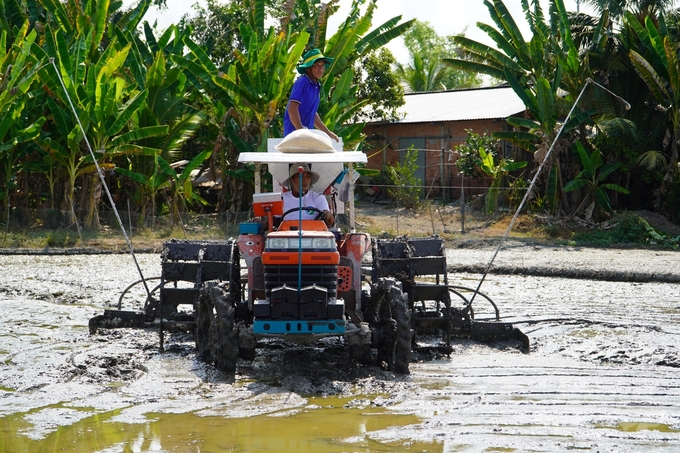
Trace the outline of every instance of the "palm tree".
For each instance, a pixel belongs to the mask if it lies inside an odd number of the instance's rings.
[[[456,69],[442,62],[442,58],[458,56],[462,53],[453,43],[454,36],[440,37],[428,22],[415,21],[408,31],[403,36],[404,43],[409,53],[410,61],[405,65],[398,62],[395,66],[395,71],[401,82],[406,92],[426,92],[477,86],[481,84],[481,79],[478,75]]]
[[[632,12],[639,17],[644,17],[650,15],[658,15],[670,10],[676,2],[676,0],[581,0],[584,4],[592,6],[600,14],[607,11],[613,19],[619,21],[624,18],[625,11]]]
[[[404,87],[406,93],[440,91],[448,89],[442,82],[444,75],[444,67],[439,60],[427,60],[420,54],[410,53],[411,63],[405,66],[398,62],[394,65],[397,76]]]

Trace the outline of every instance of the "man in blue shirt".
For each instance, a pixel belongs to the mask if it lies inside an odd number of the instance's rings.
[[[339,141],[338,136],[329,130],[318,115],[317,111],[320,101],[321,84],[319,80],[323,75],[326,68],[335,60],[323,55],[319,49],[313,49],[303,54],[303,62],[297,66],[297,71],[303,75],[295,81],[284,116],[284,136],[295,130],[305,128],[310,129],[315,128],[324,132],[334,140]]]

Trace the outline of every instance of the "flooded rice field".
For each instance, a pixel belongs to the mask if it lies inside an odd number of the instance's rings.
[[[228,376],[196,359],[192,334],[166,334],[164,352],[159,352],[158,332],[151,329],[101,330],[90,336],[88,319],[116,306],[124,289],[140,277],[130,255],[2,255],[0,259],[0,453],[55,451],[78,452],[473,452],[580,451],[603,452],[680,452],[680,253],[670,251],[610,250],[543,247],[512,243],[500,253],[481,289],[498,304],[503,320],[514,323],[531,339],[531,349],[524,352],[511,342],[488,344],[456,339],[451,356],[416,356],[407,376],[349,362],[345,345],[332,338],[308,348],[275,341],[263,342],[253,363],[239,362],[236,376]],[[449,282],[474,288],[494,250],[471,246],[448,249]],[[160,275],[159,254],[137,254],[139,264],[146,278]],[[481,301],[475,307],[476,318],[492,317],[492,309]],[[141,308],[134,294],[122,301],[123,308]]]

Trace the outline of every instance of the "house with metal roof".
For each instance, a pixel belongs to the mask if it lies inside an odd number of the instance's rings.
[[[363,130],[367,137],[365,150],[369,158],[368,167],[379,168],[400,161],[411,146],[418,150],[418,171],[416,175],[424,184],[423,194],[449,199],[457,199],[460,195],[461,179],[455,164],[456,158],[455,147],[467,139],[467,129],[479,134],[510,130],[506,120],[509,116],[524,115],[525,105],[509,86],[494,87],[436,92],[405,94],[405,105],[399,109],[400,119],[396,121],[368,123]],[[515,149],[509,144],[504,144],[504,153],[518,160],[528,160],[527,154],[515,156],[524,152]]]

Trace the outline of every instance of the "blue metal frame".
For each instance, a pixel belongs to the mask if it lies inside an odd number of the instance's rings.
[[[345,333],[345,320],[254,320],[253,325],[253,330],[255,334],[269,335],[302,334],[324,334],[341,335]]]

